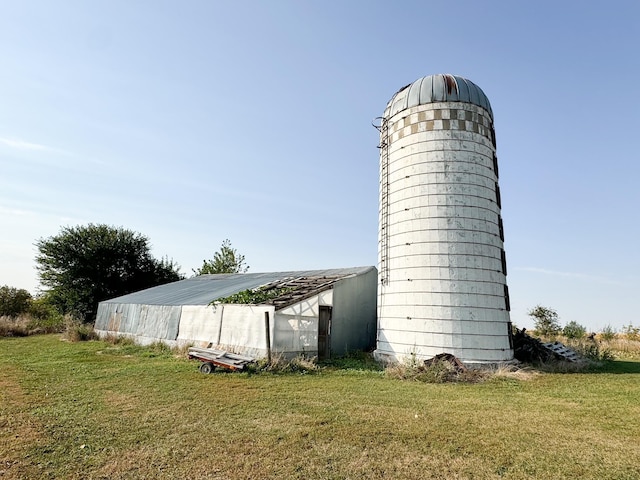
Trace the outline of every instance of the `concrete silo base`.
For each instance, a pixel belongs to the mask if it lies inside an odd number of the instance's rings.
[[[384,352],[376,351],[373,352],[374,359],[386,366],[401,364],[412,365],[421,365],[435,358],[439,355],[446,354],[446,352],[430,356],[407,355],[397,356]],[[507,360],[491,361],[463,360],[452,354],[450,354],[464,365],[468,369],[484,369],[495,370],[507,366],[517,365],[521,363],[518,359],[512,358]]]

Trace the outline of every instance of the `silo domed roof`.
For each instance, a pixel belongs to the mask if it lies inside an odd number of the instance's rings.
[[[391,116],[403,110],[414,106],[437,102],[462,102],[471,103],[481,107],[488,111],[493,119],[490,102],[482,90],[472,82],[462,77],[448,74],[437,74],[423,77],[404,87],[393,96],[387,105],[384,116]]]

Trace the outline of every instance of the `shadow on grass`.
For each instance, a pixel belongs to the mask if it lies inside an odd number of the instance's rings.
[[[619,374],[640,374],[640,362],[636,361],[618,360],[606,362],[602,365],[597,367],[590,371],[584,373],[596,373]]]
[[[374,359],[371,353],[359,351],[351,352],[344,356],[318,361],[319,366],[332,370],[347,370],[370,371],[380,371],[384,370],[384,367]]]
[[[522,364],[542,373],[553,374],[582,374],[586,375],[601,374],[640,374],[640,361],[622,359],[620,360],[609,360],[584,364],[561,361],[553,361],[542,363]]]

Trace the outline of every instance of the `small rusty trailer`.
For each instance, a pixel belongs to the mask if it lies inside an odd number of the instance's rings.
[[[220,350],[209,348],[190,347],[188,351],[188,359],[196,359],[202,362],[199,368],[200,372],[207,374],[212,373],[216,367],[220,367],[235,371],[242,371],[248,363],[255,361],[253,357],[244,356]]]

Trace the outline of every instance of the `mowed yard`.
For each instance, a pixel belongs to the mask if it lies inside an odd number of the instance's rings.
[[[640,479],[640,361],[616,361],[597,372],[572,374],[547,373],[496,377],[479,384],[430,384],[397,380],[371,368],[325,368],[314,374],[228,373],[200,374],[196,363],[167,352],[115,345],[99,341],[68,343],[56,335],[0,339],[0,479],[62,478],[67,479],[383,479],[527,478]]]

